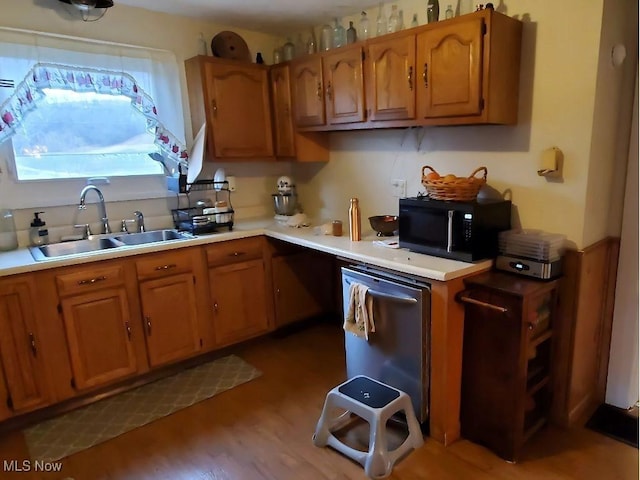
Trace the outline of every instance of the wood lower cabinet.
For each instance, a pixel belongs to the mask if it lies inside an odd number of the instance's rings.
[[[333,300],[333,276],[334,264],[332,258],[312,251],[300,251],[296,253],[272,257],[271,262],[276,327],[281,327],[305,319],[333,311],[335,304]]]
[[[322,62],[323,66],[323,77],[325,88],[326,120],[327,124],[340,124],[361,122],[365,120],[363,71],[363,46],[357,45],[324,54]]]
[[[253,159],[274,160],[274,154],[272,132],[270,90],[267,66],[205,56],[197,56],[186,61],[185,65],[193,131],[195,135],[206,121],[207,125],[207,148],[209,160],[222,159],[228,160],[243,159]]]
[[[367,45],[365,82],[367,86],[367,108],[370,120],[374,122],[394,120],[409,120],[415,118],[416,86],[418,72],[415,65],[416,39],[415,33],[405,33],[391,38],[383,37],[370,41]]]
[[[36,284],[32,275],[27,274],[0,280],[0,419],[8,417],[16,413],[21,413],[45,406],[52,402],[50,389],[40,347],[42,340],[36,326],[37,305]]]
[[[556,311],[557,282],[532,280],[504,273],[493,272],[465,279],[465,290],[458,297],[465,305],[461,405],[461,430],[464,438],[485,445],[506,460],[516,461],[525,442],[548,421],[552,394],[553,354],[553,336]]]
[[[138,352],[144,345],[138,319],[132,316],[131,296],[136,294],[127,285],[124,263],[119,262],[64,270],[55,276],[60,302],[60,310],[62,314],[73,377],[72,381],[75,389],[84,390],[100,386],[137,374],[146,369],[144,362],[139,362]]]
[[[194,356],[203,350],[203,342],[199,326],[200,322],[196,289],[195,263],[200,258],[198,249],[185,249],[179,251],[149,255],[135,262],[138,274],[143,326],[146,339],[148,360],[151,367],[156,367]]]
[[[224,346],[254,337],[270,330],[270,318],[268,310],[264,253],[264,240],[258,237],[231,241],[207,247],[207,261],[209,265],[209,285],[211,310],[216,342],[217,346]]]

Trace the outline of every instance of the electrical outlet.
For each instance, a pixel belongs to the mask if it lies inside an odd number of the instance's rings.
[[[234,176],[227,176],[226,179],[228,182],[228,187],[231,192],[235,192],[236,190],[236,177]]]
[[[392,179],[391,181],[391,185],[393,189],[393,197],[402,198],[406,197],[406,180],[404,179]]]

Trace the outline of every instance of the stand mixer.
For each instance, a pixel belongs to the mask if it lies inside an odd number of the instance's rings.
[[[280,176],[276,183],[277,193],[272,194],[273,202],[274,202],[275,220],[280,223],[287,224],[293,215],[300,214],[301,210],[293,181],[289,176]]]

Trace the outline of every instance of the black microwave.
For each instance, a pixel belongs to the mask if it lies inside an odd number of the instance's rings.
[[[400,198],[399,203],[399,246],[416,252],[468,262],[495,257],[498,253],[498,233],[511,227],[511,202],[506,200],[485,199],[466,202],[434,200],[426,197]]]

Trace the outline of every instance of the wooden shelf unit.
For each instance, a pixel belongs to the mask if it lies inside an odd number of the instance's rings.
[[[525,442],[547,422],[552,397],[553,351],[553,328],[557,299],[557,281],[540,281],[505,273],[489,272],[465,280],[465,290],[458,298],[472,299],[474,303],[465,302],[465,321],[463,350],[461,416],[461,432],[463,437],[487,447],[508,461],[516,461]]]

